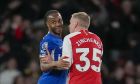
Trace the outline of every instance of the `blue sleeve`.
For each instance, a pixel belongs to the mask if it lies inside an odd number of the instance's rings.
[[[39,54],[40,57],[44,57],[49,54],[47,52],[46,50],[46,48],[47,50],[48,48],[50,55],[53,49],[53,45],[52,42],[47,41],[49,40],[42,40],[40,43],[40,54],[39,52],[40,56]]]

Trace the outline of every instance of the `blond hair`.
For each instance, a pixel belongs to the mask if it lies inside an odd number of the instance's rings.
[[[80,26],[83,27],[88,28],[90,24],[90,17],[87,13],[83,12],[80,12],[72,14],[72,18],[78,19],[81,23]]]

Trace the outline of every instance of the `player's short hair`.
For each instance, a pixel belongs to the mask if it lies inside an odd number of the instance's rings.
[[[80,26],[87,28],[89,27],[90,23],[90,17],[87,13],[83,12],[80,12],[72,14],[72,17],[78,19],[83,22],[86,24],[80,24]]]
[[[51,14],[58,13],[60,12],[56,10],[50,10],[48,11],[47,11],[44,17],[44,23],[45,27],[47,27],[46,23],[48,20],[48,18]]]

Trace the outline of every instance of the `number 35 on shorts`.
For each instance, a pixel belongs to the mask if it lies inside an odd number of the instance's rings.
[[[86,71],[90,68],[96,72],[100,72],[100,69],[102,61],[97,55],[98,54],[102,55],[102,54],[101,50],[97,49],[98,48],[93,48],[93,52],[92,61],[99,62],[99,66],[91,65],[90,62],[89,58],[87,56],[89,52],[89,48],[77,48],[76,51],[76,53],[82,53],[80,57],[80,61],[82,61],[86,63],[84,64],[86,65],[82,66],[79,64],[77,64],[75,65],[77,70],[81,72],[85,72]]]

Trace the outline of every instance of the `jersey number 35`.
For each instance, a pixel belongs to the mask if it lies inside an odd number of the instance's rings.
[[[92,61],[99,62],[99,66],[91,65],[89,58],[87,56],[89,52],[89,48],[77,48],[76,51],[76,53],[82,53],[80,57],[80,61],[85,62],[85,65],[83,66],[79,65],[81,64],[76,64],[75,66],[77,70],[81,72],[85,72],[86,71],[90,68],[96,72],[100,72],[101,62],[102,62],[101,58],[97,56],[97,54],[101,55],[102,54],[101,50],[97,49],[98,48],[93,48],[93,52]]]

